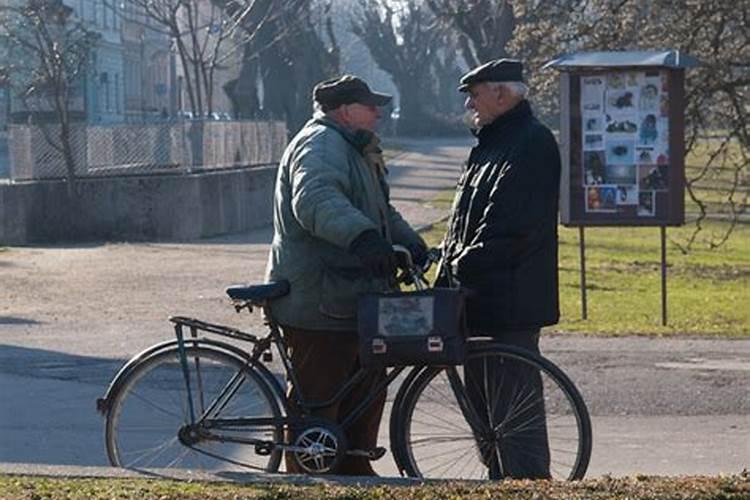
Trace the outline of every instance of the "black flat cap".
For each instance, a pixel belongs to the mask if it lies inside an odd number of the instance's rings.
[[[343,75],[343,76],[321,82],[315,85],[313,92],[313,100],[328,109],[334,109],[341,105],[355,103],[359,103],[367,105],[384,106],[393,100],[391,95],[373,92],[363,80],[355,76],[349,75]]]
[[[509,82],[514,81],[519,82],[523,82],[523,77],[522,75],[523,67],[520,61],[513,59],[498,59],[490,61],[475,68],[463,75],[460,80],[459,91],[466,92],[471,85],[482,82]]]

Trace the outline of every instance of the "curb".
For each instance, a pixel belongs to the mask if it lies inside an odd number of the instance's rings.
[[[126,469],[114,467],[100,466],[50,465],[41,464],[1,463],[0,468],[0,475],[49,477],[87,479],[139,479],[170,480],[188,482],[198,481],[203,482],[228,483],[242,485],[287,485],[304,486],[327,485],[352,486],[418,486],[426,483],[443,482],[439,480],[425,480],[397,477],[343,476],[308,476],[304,475],[245,471],[222,471],[214,473],[196,471],[185,469]]]

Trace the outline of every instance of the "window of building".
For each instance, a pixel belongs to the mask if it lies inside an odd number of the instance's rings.
[[[111,111],[112,107],[110,89],[110,81],[109,76],[107,72],[102,72],[100,76],[100,83],[104,93],[104,111]]]
[[[114,92],[115,110],[118,114],[121,112],[120,101],[120,77],[119,73],[115,73],[114,78]]]

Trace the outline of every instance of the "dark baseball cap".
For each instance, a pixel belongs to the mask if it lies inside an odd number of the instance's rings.
[[[339,77],[323,81],[316,84],[313,90],[313,97],[314,101],[329,109],[333,109],[341,105],[356,103],[367,105],[383,106],[391,102],[393,96],[386,94],[373,92],[367,84],[361,79],[352,75],[344,75]]]
[[[461,77],[458,90],[465,93],[471,85],[483,82],[524,82],[522,74],[523,67],[521,62],[517,60],[504,58],[490,61],[471,70]]]

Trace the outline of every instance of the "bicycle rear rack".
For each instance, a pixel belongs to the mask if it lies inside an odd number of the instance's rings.
[[[180,331],[178,337],[180,336],[182,327],[189,327],[192,338],[196,338],[199,331],[217,334],[223,336],[253,343],[259,343],[261,340],[257,336],[247,333],[235,328],[206,322],[198,319],[180,316],[173,316],[168,319],[175,324],[175,329]]]

